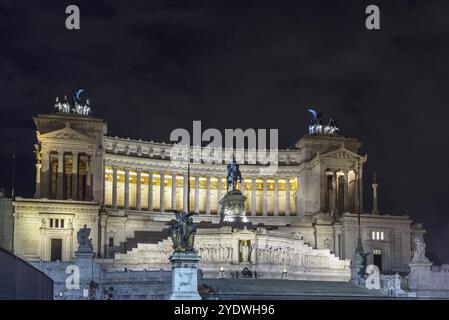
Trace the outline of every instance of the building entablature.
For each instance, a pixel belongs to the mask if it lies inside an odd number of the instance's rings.
[[[132,156],[105,154],[105,163],[106,167],[127,168],[131,170],[135,170],[148,171],[149,169],[157,171],[162,171],[168,173],[174,172],[187,174],[187,163],[177,162],[173,162],[168,159],[167,160],[143,158]],[[268,166],[256,165],[240,165],[240,169],[244,178],[263,176],[290,176],[294,177],[299,175],[301,171],[299,166],[279,166],[275,169],[268,171],[274,173],[269,175],[262,170]],[[200,175],[206,176],[209,175],[226,175],[226,164],[215,164],[191,163],[189,168],[191,176]]]
[[[36,199],[17,197],[12,203],[15,209],[15,212],[24,212],[31,211],[29,212],[62,213],[69,213],[88,212],[93,213],[97,215],[101,206],[97,202],[93,201],[83,201],[61,200],[51,200],[42,198]]]
[[[33,118],[38,132],[42,135],[69,127],[78,133],[81,133],[95,140],[97,145],[101,147],[103,140],[103,136],[107,131],[107,124],[104,120],[88,116],[60,113],[53,114],[42,114]]]
[[[386,227],[386,228],[394,226],[396,228],[402,226],[408,230],[410,229],[412,222],[409,216],[381,215],[377,215],[369,214],[365,213],[360,215],[360,220],[363,227],[373,226],[376,227]],[[351,213],[345,213],[339,218],[340,222],[343,226],[350,227],[357,227],[358,223],[358,215]]]
[[[358,170],[367,160],[367,155],[361,156],[347,149],[343,145],[339,148],[325,153],[318,152],[315,157],[311,162],[312,164],[317,165],[326,165],[330,168],[339,168],[347,170],[350,169],[354,170]]]
[[[140,140],[124,139],[116,137],[104,137],[104,142],[106,153],[111,154],[130,155],[145,158],[150,158],[166,160],[170,160],[170,153],[174,145],[175,144],[160,143],[151,141],[149,142]],[[222,164],[227,164],[231,158],[232,154],[236,154],[237,161],[241,163],[256,164],[258,159],[264,156],[263,151],[252,149],[221,149],[217,151],[222,153]],[[274,152],[277,152],[279,164],[288,165],[297,165],[302,162],[302,156],[299,149],[275,149]],[[207,148],[191,146],[190,148],[191,160],[194,156],[195,152],[208,152]],[[272,150],[267,150],[268,155]]]
[[[350,138],[342,135],[336,134],[331,135],[319,134],[312,134],[314,135],[307,134],[300,139],[296,145],[296,147],[302,150],[306,149],[309,150],[314,150],[315,152],[319,152],[324,153],[339,147],[339,146],[343,145],[349,150],[357,154],[359,148],[361,147],[362,143],[355,138]]]
[[[88,153],[92,154],[96,149],[96,142],[94,138],[90,137],[70,128],[71,127],[67,127],[62,129],[44,134],[37,133],[37,137],[38,141],[41,145],[42,149],[53,151]]]

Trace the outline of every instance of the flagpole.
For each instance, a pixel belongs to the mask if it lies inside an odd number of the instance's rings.
[[[187,213],[190,213],[190,146],[189,149],[188,155],[187,170],[187,204]]]
[[[15,193],[15,154],[13,154],[12,157],[12,171],[11,188],[11,197],[14,201]]]

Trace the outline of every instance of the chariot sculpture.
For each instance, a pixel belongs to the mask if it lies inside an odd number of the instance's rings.
[[[313,109],[308,109],[309,112],[312,113],[312,118],[309,122],[309,134],[333,134],[340,130],[339,127],[338,119],[332,118],[330,118],[328,123],[325,125],[323,125],[322,114],[322,112],[318,112]]]
[[[89,115],[91,112],[90,100],[86,99],[85,103],[82,103],[81,98],[81,93],[85,90],[83,89],[78,89],[73,95],[73,106],[70,104],[67,98],[67,95],[64,96],[63,102],[59,101],[59,97],[56,97],[56,101],[54,107],[59,111],[57,112],[67,113],[71,113],[81,115]]]

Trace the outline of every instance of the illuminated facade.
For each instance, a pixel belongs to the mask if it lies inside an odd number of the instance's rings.
[[[167,232],[167,222],[173,218],[172,210],[187,210],[188,206],[198,214],[194,220],[215,226],[219,221],[219,201],[226,192],[226,165],[233,150],[225,150],[222,164],[191,163],[189,176],[186,165],[170,160],[170,144],[133,140],[107,136],[107,122],[94,117],[60,113],[35,116],[37,131],[36,158],[36,191],[34,199],[16,198],[14,202],[14,253],[30,260],[73,260],[76,249],[76,231],[85,224],[91,228],[94,250],[107,268],[169,268],[170,241]],[[365,250],[373,253],[368,258],[371,263],[377,264],[384,270],[407,271],[413,247],[411,239],[423,236],[424,232],[419,224],[413,224],[409,217],[363,212],[363,167],[368,157],[357,154],[361,145],[358,140],[338,135],[315,134],[302,137],[293,149],[278,150],[278,169],[274,175],[263,175],[259,164],[248,164],[255,155],[253,151],[244,151],[245,162],[240,165],[246,201],[246,215],[253,225],[263,224],[258,231],[236,233],[227,229],[211,230],[200,226],[197,236],[197,247],[209,260],[204,259],[202,268],[211,274],[222,265],[236,266],[261,264],[259,269],[267,271],[270,264],[283,268],[294,258],[307,252],[306,262],[340,270],[340,279],[345,279],[349,261],[354,253],[358,234],[357,215],[361,212],[361,234]],[[241,258],[241,248],[251,245],[251,252],[246,260]],[[291,254],[279,249],[284,247],[291,248]],[[297,266],[294,272],[300,273],[302,269]],[[294,252],[295,248],[305,248],[300,252]],[[218,250],[209,247],[214,242]]]

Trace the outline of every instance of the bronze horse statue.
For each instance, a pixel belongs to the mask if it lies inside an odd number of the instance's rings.
[[[242,182],[242,178],[241,173],[239,169],[239,165],[237,164],[235,159],[235,155],[233,155],[233,159],[232,163],[228,164],[227,167],[227,179],[226,177],[227,185],[227,191],[229,191],[229,187],[232,186],[232,191],[236,190],[236,186],[237,182],[241,183]]]

